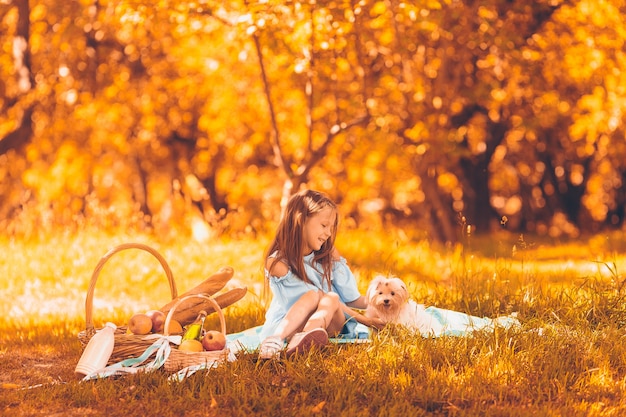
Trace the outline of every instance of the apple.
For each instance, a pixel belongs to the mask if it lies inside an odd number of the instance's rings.
[[[166,319],[165,313],[159,310],[150,310],[145,313],[151,319],[152,323],[152,329],[151,329],[153,333],[162,333],[164,328],[164,324]]]
[[[128,323],[128,329],[132,334],[139,335],[144,335],[150,333],[153,325],[151,318],[144,314],[139,313],[133,315],[130,319]]]
[[[226,344],[226,340],[225,336],[222,332],[214,330],[208,330],[204,335],[201,340],[204,350],[208,351],[212,351],[221,350],[225,348]]]

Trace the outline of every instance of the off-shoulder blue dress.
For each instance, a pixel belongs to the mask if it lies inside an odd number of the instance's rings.
[[[265,322],[260,334],[260,340],[273,335],[279,323],[298,299],[307,292],[312,290],[337,293],[342,302],[347,303],[354,301],[361,296],[357,286],[356,280],[346,261],[343,257],[333,263],[331,277],[331,289],[323,279],[322,268],[319,263],[313,263],[314,252],[304,257],[304,261],[307,277],[312,283],[306,283],[299,278],[290,270],[282,277],[273,276],[266,269],[265,273],[269,281],[269,285],[272,292],[272,299],[265,317]],[[346,316],[346,324],[342,332],[349,338],[353,332],[357,321]]]

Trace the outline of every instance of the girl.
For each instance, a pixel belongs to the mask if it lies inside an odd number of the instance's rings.
[[[381,319],[366,317],[349,308],[366,309],[367,299],[359,293],[355,279],[344,258],[340,257],[334,246],[338,222],[336,204],[324,194],[313,190],[304,190],[292,196],[288,203],[274,239],[268,248],[265,265],[265,273],[273,295],[260,336],[262,341],[258,355],[263,359],[278,358],[285,345],[285,341],[289,340],[286,355],[301,352],[315,345],[319,346],[328,343],[328,338],[351,332],[356,324],[352,318],[368,326],[383,327]]]

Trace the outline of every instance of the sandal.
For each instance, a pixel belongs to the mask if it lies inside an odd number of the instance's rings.
[[[315,346],[319,347],[324,346],[330,341],[326,330],[321,328],[317,328],[306,332],[296,333],[289,342],[286,353],[287,358],[297,353],[302,353],[310,349]]]
[[[259,348],[259,358],[264,360],[271,359],[280,359],[280,353],[284,348],[285,343],[283,339],[278,336],[270,336],[264,339]]]

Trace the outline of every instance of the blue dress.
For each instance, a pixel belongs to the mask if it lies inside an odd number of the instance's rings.
[[[274,276],[265,271],[273,297],[265,317],[265,323],[260,334],[260,340],[273,335],[280,322],[298,299],[307,292],[313,290],[328,292],[332,291],[338,294],[341,301],[347,303],[354,301],[361,296],[354,276],[343,257],[333,263],[331,275],[331,289],[326,283],[321,272],[322,268],[319,263],[313,264],[314,252],[304,257],[305,270],[310,283],[306,283],[296,276],[290,269],[284,277]],[[355,320],[346,317],[347,321],[342,334],[350,335],[357,324]]]

